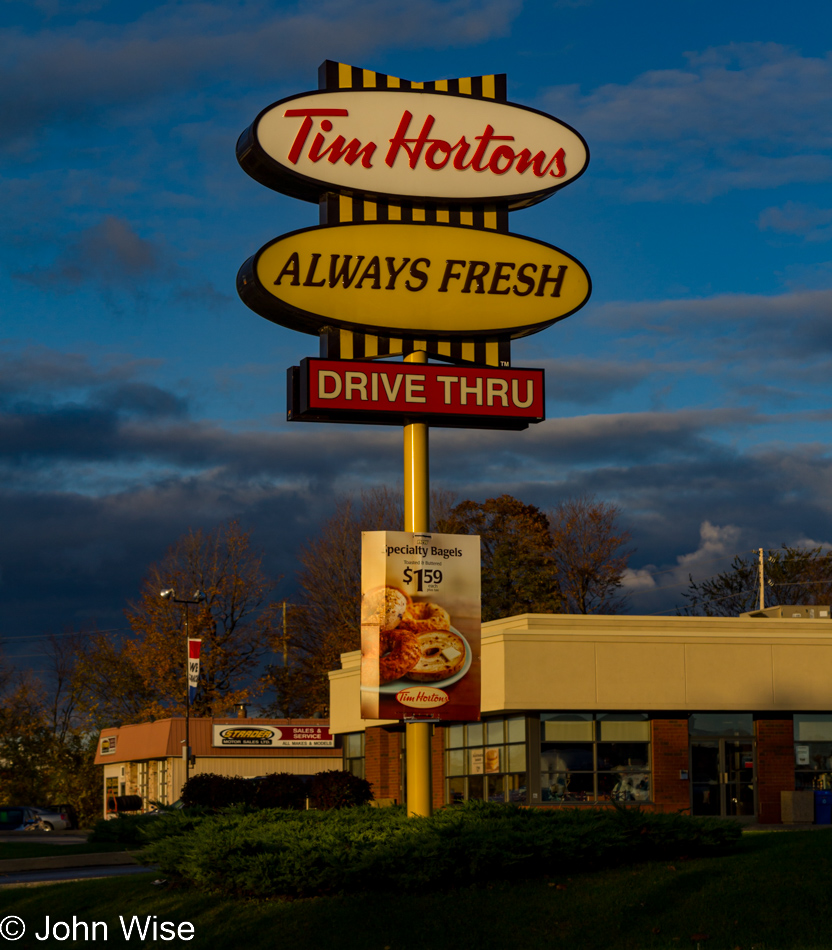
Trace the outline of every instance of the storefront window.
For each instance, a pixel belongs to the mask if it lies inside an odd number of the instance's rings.
[[[168,804],[168,764],[166,759],[158,761],[157,773],[158,789],[158,801],[162,804]]]
[[[343,769],[360,778],[365,778],[365,732],[357,732],[343,735]]]
[[[730,714],[716,713],[695,713],[690,716],[689,725],[689,734],[693,737],[754,737],[754,727],[753,714],[749,713]]]
[[[525,803],[527,799],[526,726],[525,718],[516,717],[463,725],[454,725],[445,729],[445,766],[447,801],[479,800]]]
[[[149,764],[147,761],[138,763],[138,793],[141,797],[143,810],[148,806]]]
[[[592,803],[607,801],[651,801],[651,782],[649,752],[649,717],[645,714],[541,713],[541,747],[540,751],[541,801],[548,802]]]
[[[794,714],[795,765],[795,790],[832,790],[832,714]]]

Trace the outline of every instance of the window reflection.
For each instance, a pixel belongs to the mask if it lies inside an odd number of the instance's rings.
[[[512,717],[508,719],[495,719],[482,723],[460,724],[445,729],[445,766],[447,801],[484,800],[499,802],[525,803],[527,799],[526,758],[526,723],[524,717]]]
[[[541,798],[543,802],[646,802],[652,799],[649,751],[649,720],[647,714],[542,714],[541,719]]]

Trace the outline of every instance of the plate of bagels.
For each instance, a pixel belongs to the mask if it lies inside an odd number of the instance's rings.
[[[428,600],[416,601],[398,587],[375,587],[365,593],[362,602],[362,624],[379,624],[379,687],[362,686],[363,689],[391,694],[416,683],[428,683],[436,687],[449,686],[461,679],[470,669],[472,658],[470,646],[462,635],[451,623],[450,614],[439,604]]]

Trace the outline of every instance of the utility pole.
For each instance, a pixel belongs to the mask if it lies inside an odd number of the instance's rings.
[[[188,655],[187,648],[189,641],[189,606],[202,604],[206,599],[204,592],[200,590],[195,591],[192,599],[180,599],[176,597],[175,589],[167,589],[160,592],[160,598],[184,606],[186,650],[186,659]],[[185,739],[183,751],[183,757],[186,779],[188,778],[192,766],[190,740],[190,692],[186,665],[185,694]],[[188,657],[187,663],[191,662]]]
[[[288,668],[288,648],[287,625],[287,601],[284,599],[282,606],[283,636],[282,648],[283,660],[283,665],[284,669]]]
[[[764,599],[765,601],[764,572],[764,548],[758,548],[759,562],[759,609],[761,612],[765,607]]]

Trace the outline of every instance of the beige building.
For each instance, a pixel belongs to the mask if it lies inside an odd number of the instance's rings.
[[[188,774],[211,773],[230,776],[252,777],[277,772],[305,775],[342,767],[341,742],[330,735],[328,720],[315,719],[309,720],[226,718],[191,718],[189,725],[193,764]],[[94,763],[103,766],[104,816],[114,811],[114,797],[139,796],[145,811],[151,802],[170,804],[179,798],[187,776],[183,752],[186,731],[183,717],[102,730]]]
[[[689,810],[696,814],[755,816],[762,821],[780,821],[781,792],[832,790],[832,625],[827,607],[773,609],[766,615],[734,618],[553,615],[522,615],[482,625],[482,723],[438,724],[435,728],[433,761],[435,805],[473,797],[537,804],[590,804],[613,800],[640,801],[657,810]],[[341,669],[331,672],[331,730],[341,736],[353,770],[361,767],[380,795],[403,800],[402,725],[394,722],[361,721],[359,705],[360,652],[341,656]]]

